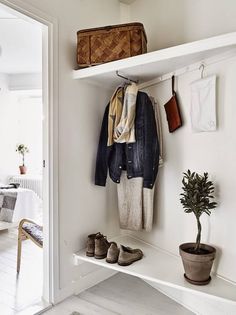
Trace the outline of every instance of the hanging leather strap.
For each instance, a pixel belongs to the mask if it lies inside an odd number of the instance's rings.
[[[173,74],[172,79],[172,96],[176,95],[175,94],[174,85],[175,87],[175,77]]]

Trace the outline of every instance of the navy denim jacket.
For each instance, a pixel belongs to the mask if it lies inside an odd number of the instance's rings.
[[[136,104],[135,132],[136,142],[134,143],[115,143],[111,146],[107,146],[108,134],[108,121],[109,105],[106,107],[103,119],[98,147],[97,156],[95,178],[95,185],[104,186],[106,185],[107,172],[109,168],[109,174],[111,178],[115,183],[119,183],[122,170],[127,170],[127,178],[139,177],[143,177],[143,187],[152,189],[157,175],[159,163],[159,144],[156,126],[155,116],[152,104],[147,94],[143,92],[138,92]]]

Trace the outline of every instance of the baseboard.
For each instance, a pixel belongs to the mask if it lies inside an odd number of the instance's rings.
[[[100,268],[96,270],[80,277],[74,284],[74,295],[77,295],[85,290],[90,288],[103,281],[113,276],[118,272],[116,271],[105,268]]]
[[[81,276],[75,281],[74,281],[69,285],[57,291],[54,301],[52,301],[53,305],[59,304],[60,303],[64,300],[73,295],[77,295],[84,291],[84,290],[88,289],[105,280],[111,277],[117,273],[116,271],[108,270],[110,269],[98,267],[96,270],[91,271],[88,273]]]
[[[206,296],[202,296],[199,300],[199,296],[194,294],[193,292],[185,292],[169,287],[162,285],[158,285],[148,281],[144,281],[151,286],[167,296],[193,313],[197,315],[220,315],[225,314],[231,315],[236,314],[236,302],[225,301],[214,299]]]
[[[181,305],[185,308],[192,312],[193,314],[200,315],[204,315],[199,313],[194,309],[193,309],[188,305],[187,305],[177,298],[165,290],[161,289],[158,285],[146,280],[142,280],[145,282],[149,285],[163,294],[167,296],[171,299],[175,301],[177,303]]]
[[[73,295],[74,292],[73,285],[72,283],[66,287],[58,289],[55,293],[54,297],[55,298],[51,301],[53,305],[56,305],[60,303],[66,299],[67,298]]]
[[[37,315],[42,314],[46,311],[52,308],[52,305],[42,300],[40,300],[40,301],[18,312],[17,311],[17,315],[30,315],[34,314]]]

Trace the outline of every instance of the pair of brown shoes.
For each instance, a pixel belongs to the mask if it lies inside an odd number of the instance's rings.
[[[88,237],[87,244],[86,255],[90,257],[94,257],[97,259],[101,259],[106,258],[106,262],[111,263],[117,263],[122,266],[127,266],[138,260],[142,259],[144,253],[139,249],[134,249],[121,245],[120,250],[115,242],[108,242],[106,238],[100,232],[98,233],[89,235]]]
[[[125,245],[120,245],[120,250],[118,247],[116,243],[114,242],[112,242],[108,250],[106,261],[109,263],[117,263],[121,266],[126,266],[130,265],[136,261],[140,260],[143,256],[143,252],[139,249],[133,249],[129,247],[123,246]]]
[[[88,235],[86,253],[86,255],[90,257],[94,257],[97,259],[101,259],[106,258],[108,249],[110,247],[110,243],[107,240],[105,236],[104,236],[99,232],[97,233]]]

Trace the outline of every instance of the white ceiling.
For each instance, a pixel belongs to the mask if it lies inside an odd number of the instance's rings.
[[[21,19],[13,15],[7,11],[4,7],[0,6],[0,73],[14,74],[15,73],[30,73],[41,72],[42,66],[42,32],[41,27],[37,24],[33,24],[27,21]]]

